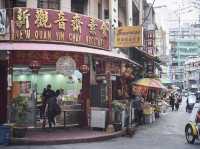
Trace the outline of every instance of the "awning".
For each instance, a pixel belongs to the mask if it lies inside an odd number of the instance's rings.
[[[3,50],[23,50],[40,51],[63,51],[70,52],[85,53],[97,55],[101,55],[109,57],[117,58],[128,61],[129,62],[137,66],[140,66],[141,68],[141,65],[137,63],[136,62],[131,60],[127,57],[121,54],[118,54],[111,51],[107,51],[93,48],[84,47],[71,45],[55,44],[35,43],[31,42],[33,43],[25,42],[27,43],[21,42],[3,42],[1,43],[0,44],[0,51]]]
[[[148,59],[156,61],[155,60],[157,59],[152,55],[151,55],[144,51],[139,49],[140,48],[134,47],[134,49],[141,53],[144,57]]]
[[[134,85],[143,86],[143,87],[152,88],[160,89],[167,90],[167,88],[158,80],[151,78],[143,78],[135,82],[133,82]]]

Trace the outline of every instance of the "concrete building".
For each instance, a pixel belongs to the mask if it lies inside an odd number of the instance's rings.
[[[198,90],[200,90],[200,57],[189,57],[186,61],[184,65],[184,89],[186,89],[190,91],[194,92]]]
[[[156,55],[157,56],[161,58],[162,58],[163,62],[165,59],[167,54],[166,52],[167,48],[166,39],[167,41],[166,36],[166,30],[165,32],[161,26],[156,30],[156,40],[155,42],[157,50]]]
[[[185,23],[180,26],[176,25],[169,28],[169,38],[171,46],[170,55],[170,69],[169,67],[170,78],[172,82],[182,88],[183,87],[184,77],[184,68],[185,60],[190,56],[198,56],[200,52],[199,48],[200,30],[200,23],[194,24]]]
[[[170,27],[169,29],[169,33],[170,41],[172,41],[178,38],[187,38],[200,39],[200,24],[182,24],[180,28],[176,26]]]
[[[171,44],[171,49],[170,54],[171,58],[170,73],[170,77],[173,83],[177,85],[182,88],[183,87],[184,77],[184,65],[187,58],[191,56],[198,56],[200,53],[199,46],[199,40],[191,39],[185,39],[181,38],[183,39],[177,39],[170,42]]]

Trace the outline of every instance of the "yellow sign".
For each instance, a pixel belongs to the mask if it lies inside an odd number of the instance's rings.
[[[142,43],[143,31],[142,27],[138,26],[128,26],[124,27],[120,27],[116,29],[115,40],[115,47],[118,48],[138,47],[142,46]]]

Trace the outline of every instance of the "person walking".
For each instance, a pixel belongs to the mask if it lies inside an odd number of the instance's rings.
[[[53,124],[55,128],[56,123],[55,122],[55,115],[56,117],[55,111],[55,107],[57,103],[56,99],[56,95],[54,91],[51,89],[51,85],[47,85],[46,97],[47,101],[47,102],[45,110],[46,115],[47,113],[48,120],[49,128],[52,128],[52,124]]]
[[[175,104],[176,111],[180,110],[179,109],[179,99],[176,99]]]
[[[170,98],[170,104],[172,108],[172,111],[174,111],[175,99],[174,95],[171,95]]]

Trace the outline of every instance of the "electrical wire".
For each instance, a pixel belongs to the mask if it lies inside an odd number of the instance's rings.
[[[148,18],[152,9],[155,2],[155,0],[154,0],[150,8],[147,16],[145,17],[143,22],[142,25],[143,26],[145,22]]]

